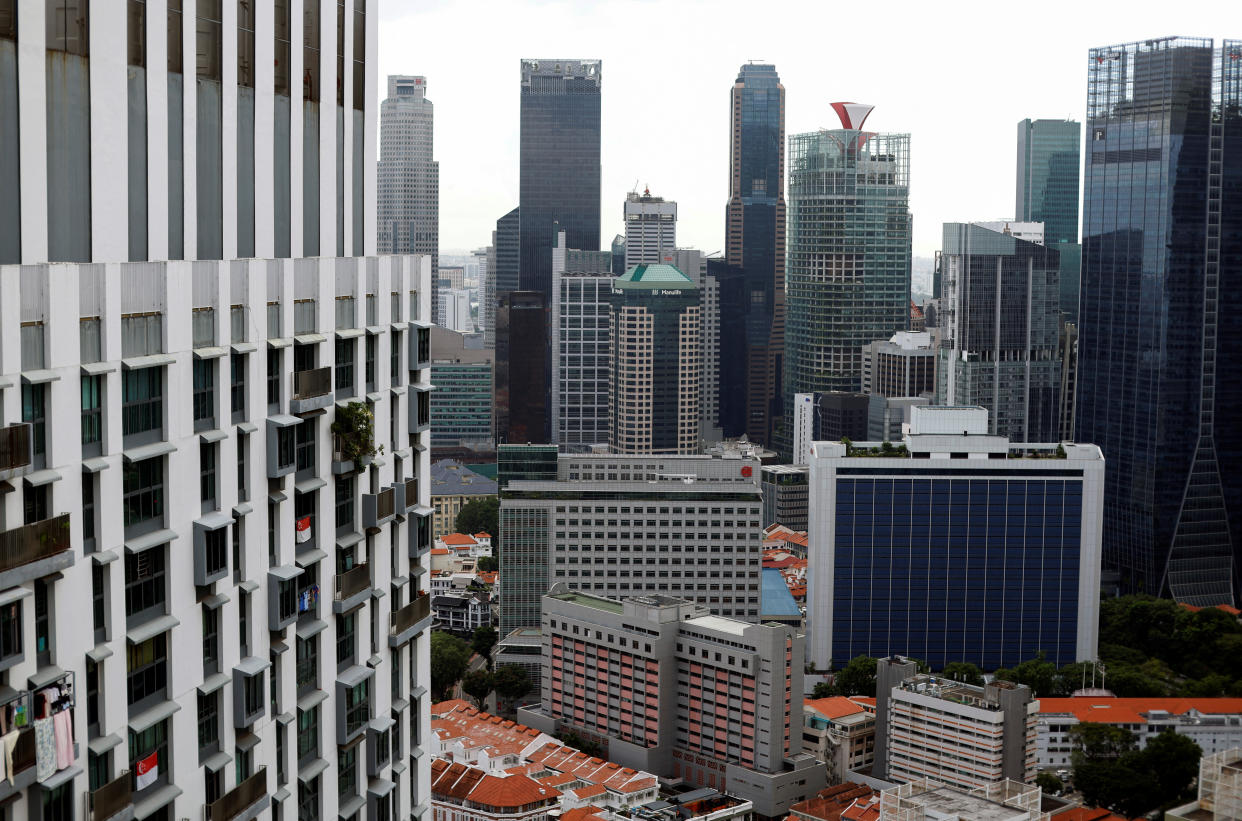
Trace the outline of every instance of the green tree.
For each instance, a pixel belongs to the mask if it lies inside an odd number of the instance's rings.
[[[447,698],[453,686],[461,679],[467,668],[471,654],[470,645],[462,639],[444,631],[432,631],[430,643],[430,666],[432,690],[438,701]]]
[[[1035,784],[1041,788],[1044,792],[1054,794],[1058,793],[1063,789],[1064,785],[1061,779],[1056,775],[1049,771],[1039,772],[1035,779]]]
[[[1169,729],[1150,739],[1144,749],[1139,754],[1143,767],[1159,788],[1158,804],[1163,805],[1171,803],[1185,796],[1192,781],[1197,777],[1202,750],[1191,738]]]
[[[1081,762],[1093,763],[1115,761],[1123,755],[1136,749],[1137,743],[1134,733],[1126,729],[1112,725],[1088,722],[1080,722],[1069,729],[1068,737],[1073,749],[1072,757],[1076,766]]]
[[[1047,697],[1054,693],[1057,681],[1057,669],[1055,665],[1047,661],[1042,651],[1037,658],[1025,661],[1010,670],[996,670],[995,678],[1026,685],[1030,687],[1036,696]]]
[[[814,685],[812,693],[812,698],[817,699],[828,698],[839,694],[831,683],[824,681],[820,681]]]
[[[494,548],[498,546],[499,536],[499,499],[494,494],[471,500],[461,507],[455,521],[455,527],[458,532],[469,534],[484,532],[492,536],[492,543]]]
[[[476,567],[479,572],[489,572],[498,570],[498,560],[493,556],[482,556],[477,560]]]
[[[525,669],[515,665],[506,665],[497,669],[493,675],[494,688],[497,694],[512,704],[531,691],[532,685]]]
[[[877,659],[863,654],[854,658],[838,673],[834,675],[834,682],[836,690],[842,695],[859,695],[875,697],[876,693],[876,681]]]
[[[462,691],[475,699],[480,709],[484,708],[484,703],[488,695],[493,690],[493,675],[485,670],[476,670],[466,674],[462,681]]]
[[[498,632],[494,626],[486,625],[475,629],[472,638],[472,650],[485,659],[489,668],[491,667],[491,651],[498,641]]]
[[[984,683],[983,673],[981,669],[973,663],[965,662],[953,662],[946,665],[939,675],[960,682],[981,687]]]

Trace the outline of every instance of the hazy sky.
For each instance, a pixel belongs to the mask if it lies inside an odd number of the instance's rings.
[[[597,58],[602,60],[602,241],[605,248],[621,227],[622,202],[634,186],[679,202],[678,245],[722,252],[729,162],[729,92],[740,64],[752,59],[775,63],[786,91],[786,135],[840,125],[828,104],[838,100],[874,104],[867,130],[912,133],[911,196],[915,255],[930,255],[939,247],[942,222],[1013,216],[1017,122],[1026,117],[1083,119],[1088,48],[1168,35],[1242,38],[1242,5],[1233,0],[1210,2],[895,2],[777,2],[773,0],[616,0],[585,2],[522,0],[384,0],[380,25],[380,95],[388,74],[424,74],[435,109],[435,153],[440,165],[440,248],[445,253],[487,245],[496,219],[518,204],[519,62],[521,58]]]

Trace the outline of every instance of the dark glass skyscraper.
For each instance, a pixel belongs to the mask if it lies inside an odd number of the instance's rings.
[[[729,265],[743,271],[746,309],[742,326],[744,357],[721,362],[722,384],[727,369],[744,369],[744,385],[744,428],[731,427],[728,415],[721,414],[725,436],[748,435],[753,441],[770,442],[772,414],[778,414],[783,358],[785,275],[784,127],[785,93],[774,65],[743,64],[731,93],[730,198],[727,207],[726,259]]]
[[[568,248],[591,250],[600,249],[600,161],[601,63],[597,60],[522,60],[521,65],[520,143],[520,290],[550,294],[552,253],[556,230],[565,231]]]
[[[1104,567],[1118,572],[1122,590],[1167,594],[1194,605],[1235,602],[1239,585],[1242,509],[1242,314],[1221,300],[1236,291],[1242,276],[1242,41],[1227,41],[1218,49],[1210,39],[1164,38],[1091,50],[1089,59],[1077,424],[1077,440],[1099,444],[1108,462],[1103,525]]]
[[[510,292],[519,289],[520,249],[519,223],[520,219],[520,208],[515,208],[497,220],[495,245],[496,261],[496,291],[497,299]]]
[[[1081,123],[1069,120],[1026,119],[1017,124],[1017,175],[1015,220],[1044,223],[1045,244],[1059,253],[1060,308],[1071,322],[1077,322],[1080,278],[1080,249],[1078,237]]]

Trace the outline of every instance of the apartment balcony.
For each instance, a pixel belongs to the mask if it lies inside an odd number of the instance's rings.
[[[33,448],[32,425],[28,423],[19,423],[0,428],[0,481],[16,478],[31,471],[33,462]]]
[[[403,513],[417,506],[419,502],[418,489],[419,491],[419,485],[417,477],[411,477],[403,481],[404,489],[404,504],[402,508]]]
[[[6,801],[21,794],[36,781],[36,747],[33,726],[20,730],[13,752],[12,770],[6,780],[0,782],[0,801]]]
[[[431,594],[420,592],[406,605],[390,614],[389,647],[394,648],[404,645],[417,635],[432,625]]]
[[[90,794],[91,821],[106,821],[132,818],[133,813],[132,794],[132,778],[128,770],[112,781],[102,786]]]
[[[70,567],[74,564],[74,555],[70,548],[70,514],[66,513],[54,517],[22,526],[0,533],[0,589],[7,589]]]
[[[254,774],[216,801],[206,807],[206,821],[248,821],[259,816],[270,804],[267,787],[266,767],[261,767]]]
[[[359,606],[370,596],[372,585],[369,565],[364,563],[357,565],[344,573],[336,575],[333,605],[333,612],[339,614],[347,612]]]
[[[378,494],[362,494],[362,510],[363,526],[368,529],[377,528],[393,520],[396,514],[396,493],[393,487],[383,488]]]
[[[329,407],[333,402],[332,368],[328,366],[304,371],[297,371],[292,374],[292,387],[289,407],[292,414],[298,414]]]
[[[350,474],[368,467],[374,461],[371,455],[363,456],[357,461],[346,458],[344,441],[340,436],[333,434],[332,474],[337,475]]]

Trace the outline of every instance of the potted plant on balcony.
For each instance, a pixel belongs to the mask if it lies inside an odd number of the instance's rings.
[[[344,406],[337,408],[335,418],[330,428],[336,439],[340,462],[352,462],[355,469],[361,469],[369,465],[375,455],[383,450],[382,445],[377,448],[374,442],[373,422],[374,416],[370,408],[363,402],[351,402]]]

